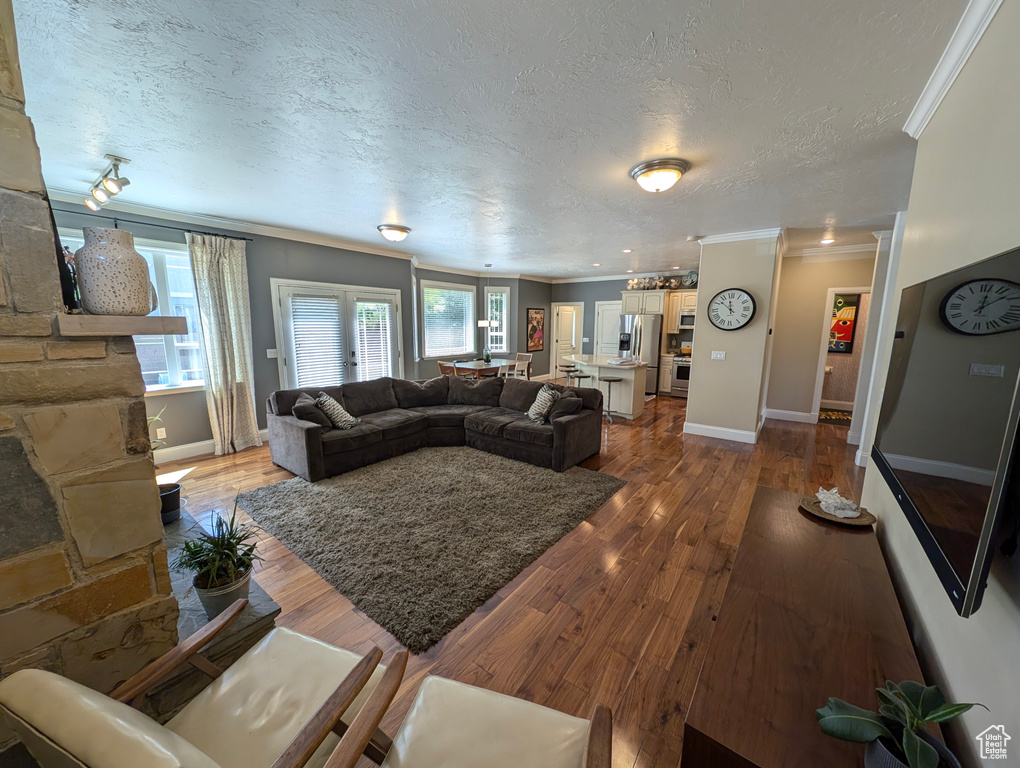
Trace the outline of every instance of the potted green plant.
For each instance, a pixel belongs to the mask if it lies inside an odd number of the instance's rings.
[[[865,758],[865,768],[940,768],[960,768],[960,764],[953,754],[927,732],[928,724],[948,722],[974,707],[973,703],[949,704],[937,686],[928,686],[912,681],[905,681],[897,684],[887,680],[886,687],[876,689],[881,704],[877,713],[863,709],[836,698],[830,698],[826,706],[816,710],[816,716],[823,732],[833,737],[853,742],[868,743]]]
[[[174,561],[173,567],[194,572],[193,584],[209,619],[213,619],[238,599],[248,597],[253,563],[262,559],[256,554],[258,527],[237,519],[237,500],[229,521],[221,517],[214,518],[211,532],[203,530],[197,537],[185,542]]]
[[[181,483],[162,483],[158,484],[161,506],[161,520],[164,525],[174,522],[180,518],[181,512]],[[158,414],[146,417],[147,426],[151,433],[151,428],[157,423],[162,423],[162,415],[166,409],[165,405]],[[159,448],[164,447],[165,443],[162,439],[150,439],[150,448],[153,452]]]

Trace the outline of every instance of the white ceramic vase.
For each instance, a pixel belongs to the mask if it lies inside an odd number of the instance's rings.
[[[87,313],[99,315],[122,315],[145,316],[157,308],[156,292],[149,279],[148,265],[143,257],[135,251],[133,235],[122,230],[87,226],[83,230],[85,241],[84,246],[75,253],[75,262],[83,306]]]

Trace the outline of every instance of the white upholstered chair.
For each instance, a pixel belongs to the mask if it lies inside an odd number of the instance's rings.
[[[363,743],[354,760],[363,752],[377,761],[383,759],[390,742],[376,727],[399,685],[408,653],[398,652],[386,668],[377,665],[383,653],[376,648],[364,658],[284,628],[276,628],[224,671],[197,653],[242,611],[247,601],[238,601],[225,613],[106,696],[53,673],[35,669],[20,670],[0,682],[0,709],[42,768],[321,768],[340,747],[340,734],[347,734],[345,755],[354,743]],[[146,692],[187,662],[215,679],[165,725],[160,725],[129,705],[140,705]]]

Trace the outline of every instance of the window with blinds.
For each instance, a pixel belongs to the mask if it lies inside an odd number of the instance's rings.
[[[345,360],[342,305],[338,296],[316,295],[305,295],[290,293],[288,303],[292,350],[293,376],[297,387],[337,386],[344,383]]]
[[[490,325],[487,330],[487,345],[492,353],[504,354],[509,352],[508,330],[510,321],[509,316],[509,293],[507,288],[499,287],[486,287],[485,291],[487,315]]]
[[[475,289],[455,284],[437,283],[422,280],[422,323],[424,356],[428,358],[444,357],[471,354],[475,352]]]
[[[393,307],[391,302],[357,299],[356,305],[357,349],[357,374],[360,382],[393,375]]]

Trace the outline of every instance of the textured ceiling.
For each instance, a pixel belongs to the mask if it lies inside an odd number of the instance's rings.
[[[383,221],[409,225],[414,231],[399,249],[430,263],[473,270],[490,261],[496,270],[562,277],[694,266],[699,249],[685,237],[776,227],[886,227],[907,202],[915,143],[900,130],[963,11],[965,0],[757,0],[656,0],[652,2],[537,0],[178,0],[14,0],[29,112],[35,123],[50,189],[86,192],[110,152],[131,158],[125,202],[320,233],[374,246],[384,245],[374,228]],[[686,157],[694,167],[671,192],[643,193],[627,175],[635,163],[660,156]]]

